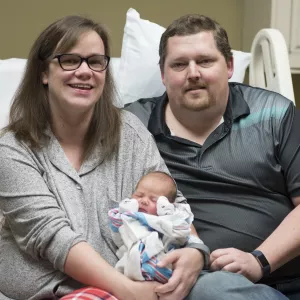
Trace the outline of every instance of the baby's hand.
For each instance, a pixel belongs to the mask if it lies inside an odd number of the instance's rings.
[[[127,198],[123,200],[122,200],[119,205],[119,211],[120,213],[124,213],[126,211],[133,212],[131,213],[138,212],[139,206],[138,201],[135,199],[131,199]]]
[[[160,196],[157,201],[157,215],[160,216],[166,215],[170,215],[174,214],[175,210],[175,208],[173,204],[169,202],[169,200],[164,196]]]

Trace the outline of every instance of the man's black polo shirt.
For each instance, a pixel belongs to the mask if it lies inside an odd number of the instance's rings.
[[[168,99],[167,95],[149,99],[142,99],[126,107],[127,110],[133,112],[142,120],[154,137],[160,152],[177,184],[179,189],[187,199],[195,216],[194,224],[200,237],[212,251],[219,248],[235,247],[244,251],[251,252],[269,236],[293,208],[290,198],[300,195],[300,118],[295,116],[295,109],[291,101],[276,93],[235,83],[230,83],[230,95],[224,116],[224,122],[213,131],[203,145],[171,135],[170,131],[165,122],[165,109]],[[284,275],[293,277],[300,276],[300,258],[298,257],[275,272],[270,277],[269,282],[280,278]]]

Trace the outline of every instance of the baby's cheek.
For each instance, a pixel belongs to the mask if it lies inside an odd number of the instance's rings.
[[[151,214],[153,215],[157,215],[157,209],[156,202],[153,206],[152,204],[151,210]]]

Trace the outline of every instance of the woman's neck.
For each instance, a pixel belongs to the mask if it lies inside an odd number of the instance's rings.
[[[63,149],[68,159],[74,168],[75,168],[78,172],[83,162],[85,150],[85,139],[89,128],[91,117],[87,118],[88,117],[74,118],[68,118],[59,116],[52,118],[51,127],[53,133],[56,137],[58,141]]]
[[[54,114],[52,115],[51,128],[54,134],[60,143],[67,144],[75,145],[79,146],[84,144],[85,137],[88,131],[92,116],[92,113],[84,114],[75,116],[74,113],[72,116],[68,115],[63,115],[65,116]]]

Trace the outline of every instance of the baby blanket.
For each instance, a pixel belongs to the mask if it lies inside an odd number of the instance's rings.
[[[117,255],[120,259],[116,265],[116,268],[131,279],[140,281],[149,280],[155,280],[163,283],[167,282],[172,274],[172,265],[165,268],[160,268],[156,265],[168,252],[183,246],[188,242],[190,231],[190,227],[193,220],[193,215],[188,204],[184,204],[170,203],[166,197],[162,196],[157,199],[157,216],[141,212],[138,212],[138,202],[134,199],[125,199],[121,201],[119,207],[109,211],[110,224],[113,240],[119,248]],[[199,238],[197,242],[203,243]]]

